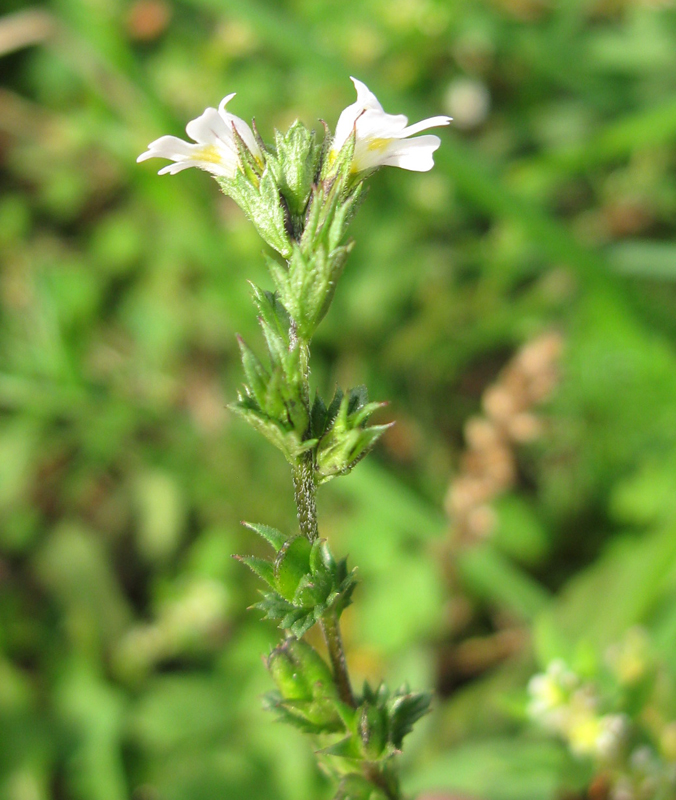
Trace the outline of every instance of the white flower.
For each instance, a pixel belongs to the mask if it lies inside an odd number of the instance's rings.
[[[186,124],[186,132],[196,143],[187,142],[175,136],[163,136],[151,143],[146,151],[138,157],[137,162],[157,157],[167,159],[176,162],[160,169],[158,174],[173,174],[190,167],[197,167],[218,176],[229,178],[235,177],[240,162],[234,130],[237,132],[254,157],[262,164],[263,160],[262,153],[248,124],[240,118],[226,111],[225,106],[235,96],[234,92],[224,98],[217,109],[208,107],[202,115]]]
[[[394,166],[413,171],[429,171],[433,166],[433,154],[440,145],[440,138],[435,135],[427,135],[412,139],[407,138],[428,128],[450,124],[451,118],[446,116],[436,116],[407,127],[407,116],[387,114],[373,93],[359,80],[351,78],[357,91],[357,101],[343,110],[339,118],[329,158],[335,158],[352,131],[356,131],[355,151],[351,171],[356,173],[386,165]]]

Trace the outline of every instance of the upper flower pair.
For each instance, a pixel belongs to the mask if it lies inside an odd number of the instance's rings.
[[[355,144],[351,167],[351,173],[358,173],[389,165],[415,171],[429,171],[433,165],[433,154],[440,144],[440,139],[435,135],[426,135],[412,139],[408,137],[430,128],[449,124],[450,117],[436,116],[407,127],[407,116],[387,114],[373,93],[361,82],[352,77],[357,91],[357,100],[340,114],[328,158],[333,160],[354,131]],[[220,177],[234,178],[240,166],[240,147],[243,142],[255,160],[262,164],[264,157],[251,129],[244,120],[227,112],[225,107],[235,94],[230,94],[221,101],[218,110],[209,108],[198,118],[188,123],[186,131],[194,143],[186,142],[176,136],[163,136],[150,144],[147,151],[139,156],[138,162],[155,157],[165,158],[175,162],[160,170],[159,174],[173,174],[188,167],[198,167]]]

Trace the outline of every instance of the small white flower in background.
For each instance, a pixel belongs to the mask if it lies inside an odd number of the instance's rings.
[[[549,664],[545,672],[534,675],[529,682],[528,691],[530,698],[527,710],[530,717],[552,733],[565,734],[570,725],[572,713],[571,700],[579,690],[580,682],[578,676],[568,668],[563,660],[557,659]]]
[[[597,757],[605,761],[610,761],[616,759],[621,752],[622,748],[626,741],[630,727],[630,721],[626,714],[606,714],[600,718],[600,731],[595,744]]]
[[[235,130],[254,157],[262,164],[263,160],[262,154],[249,125],[242,119],[226,111],[225,106],[235,96],[234,92],[224,98],[217,109],[208,107],[202,115],[186,124],[186,132],[195,142],[187,142],[177,137],[169,135],[161,137],[150,144],[147,151],[138,157],[137,162],[141,162],[150,158],[164,158],[176,162],[160,169],[158,174],[173,174],[190,167],[196,167],[221,177],[232,178],[236,175],[240,162],[235,134]]]
[[[436,116],[409,126],[407,116],[387,114],[373,93],[359,80],[351,78],[357,91],[357,101],[343,110],[339,118],[329,157],[334,159],[353,131],[356,132],[355,150],[351,170],[356,173],[387,165],[420,172],[429,171],[433,166],[433,154],[441,144],[437,135],[427,135],[409,139],[415,134],[430,128],[449,124],[452,118],[445,116]]]

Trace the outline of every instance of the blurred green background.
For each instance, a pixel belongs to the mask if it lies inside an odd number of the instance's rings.
[[[282,457],[225,410],[242,378],[234,333],[260,345],[246,280],[270,287],[257,234],[211,179],[195,170],[158,179],[159,162],[134,164],[148,142],[166,133],[182,135],[185,123],[235,90],[232,112],[255,121],[266,139],[299,117],[309,125],[334,121],[355,96],[348,75],[364,80],[390,111],[418,118],[452,114],[433,172],[419,175],[387,168],[377,174],[351,230],[356,244],[331,311],[315,340],[313,381],[323,390],[366,382],[373,398],[392,400],[382,417],[398,421],[371,458],[320,494],[321,531],[359,567],[362,581],[345,623],[353,675],[437,689],[435,709],[411,738],[402,762],[409,791],[456,790],[479,800],[547,800],[585,797],[594,772],[528,723],[524,713],[527,679],[556,655],[602,654],[637,624],[646,630],[661,670],[676,675],[676,16],[673,2],[614,0],[55,0],[39,7],[5,0],[0,25],[0,310],[0,799],[5,800],[323,800],[331,795],[302,736],[273,723],[260,704],[270,680],[260,661],[278,633],[245,608],[256,600],[256,580],[229,557],[259,547],[238,522],[248,518],[291,531],[295,521],[289,474]],[[464,427],[520,346],[552,329],[564,342],[557,385],[537,415],[542,427],[534,441],[513,448],[514,475],[489,508],[495,516],[487,536],[459,537],[447,515],[449,487],[463,469]]]

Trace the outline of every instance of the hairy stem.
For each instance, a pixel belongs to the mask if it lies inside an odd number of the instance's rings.
[[[293,482],[298,521],[301,533],[311,541],[315,540],[318,536],[317,512],[316,507],[316,487],[314,475],[314,466],[311,453],[305,453],[293,472]]]
[[[293,476],[295,496],[299,526],[302,534],[313,542],[318,536],[318,529],[316,503],[316,486],[314,478],[314,465],[312,459],[304,457],[294,470]],[[341,700],[352,707],[356,706],[350,682],[338,619],[334,612],[330,612],[320,622]]]
[[[334,612],[330,612],[321,620],[321,627],[326,644],[340,698],[345,703],[354,708],[356,704],[350,681],[338,618]]]
[[[315,541],[319,537],[317,517],[315,467],[312,455],[309,451],[303,455],[293,470],[293,481],[298,520],[301,533],[311,541]],[[338,615],[332,609],[319,621],[326,645],[336,686],[341,700],[353,709],[357,706],[350,679],[340,628]],[[388,765],[365,761],[362,766],[364,776],[390,800],[402,800],[397,776]],[[309,409],[310,390],[309,385],[309,343],[295,338],[295,327],[292,327],[294,346],[298,345],[301,350],[301,364],[304,396]]]

